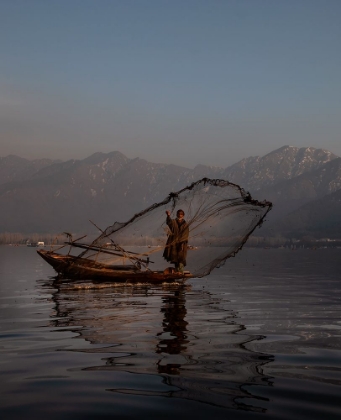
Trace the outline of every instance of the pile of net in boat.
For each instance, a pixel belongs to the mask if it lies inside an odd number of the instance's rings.
[[[202,277],[208,275],[213,269],[222,265],[229,258],[233,256],[240,250],[256,227],[260,225],[273,205],[266,201],[260,202],[254,199],[239,186],[224,180],[204,178],[177,192],[172,192],[161,202],[155,204],[137,214],[125,223],[117,222],[105,229],[91,245],[103,249],[109,247],[121,251],[128,263],[131,255],[144,261],[150,259],[149,270],[162,270],[171,265],[162,256],[169,232],[166,222],[166,211],[171,211],[171,218],[175,218],[178,209],[183,209],[189,229],[189,233],[186,269],[196,277]],[[112,258],[111,264],[123,264],[119,257],[114,258],[103,254],[103,258]]]

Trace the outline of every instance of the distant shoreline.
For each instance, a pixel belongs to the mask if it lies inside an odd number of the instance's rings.
[[[310,237],[305,237],[301,239],[287,238],[278,236],[276,237],[263,237],[251,236],[243,247],[248,248],[269,248],[292,249],[300,249],[305,248],[310,249],[333,248],[341,248],[341,239],[335,239],[327,238],[317,239]],[[43,242],[45,247],[64,245],[67,240],[64,234],[42,234],[34,233],[30,234],[14,233],[7,233],[0,233],[0,245],[17,246],[29,246],[33,247],[37,246],[38,242]]]
[[[26,246],[29,244],[36,244],[39,242],[44,242],[45,246],[49,245],[60,245],[64,243],[67,237],[63,234],[54,234],[46,233],[42,234],[36,233],[28,233],[30,234],[22,233],[15,233],[5,232],[0,234],[0,244],[7,245],[11,245],[20,246],[18,245]]]

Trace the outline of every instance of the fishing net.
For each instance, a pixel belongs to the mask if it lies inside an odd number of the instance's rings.
[[[171,265],[163,257],[164,250],[170,233],[170,229],[166,222],[166,211],[170,212],[172,220],[176,217],[176,213],[181,208],[184,212],[189,234],[186,244],[187,254],[185,270],[190,272],[195,277],[202,277],[208,275],[213,269],[222,265],[229,258],[233,256],[240,250],[256,227],[260,225],[272,206],[270,202],[259,202],[255,200],[239,186],[224,180],[215,180],[204,178],[177,192],[170,193],[162,202],[154,204],[145,210],[137,214],[125,223],[117,222],[105,229],[101,234],[91,245],[92,249],[109,249],[117,251],[117,256],[103,254],[102,258],[110,259],[112,264],[126,263],[141,264],[141,269],[162,270]],[[82,256],[86,257],[90,250],[85,250]],[[173,240],[179,241],[179,238]]]

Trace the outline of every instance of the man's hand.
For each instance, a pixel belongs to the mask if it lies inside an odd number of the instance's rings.
[[[171,214],[169,210],[166,210],[166,214],[169,218],[170,217],[170,213]]]

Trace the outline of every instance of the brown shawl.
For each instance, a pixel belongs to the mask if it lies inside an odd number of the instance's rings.
[[[181,223],[176,219],[172,219],[168,216],[166,222],[169,228],[168,237],[165,249],[164,250],[163,256],[166,261],[176,264],[177,263],[182,263],[185,267],[186,265],[187,249],[189,233],[189,228],[187,222],[183,219]]]

